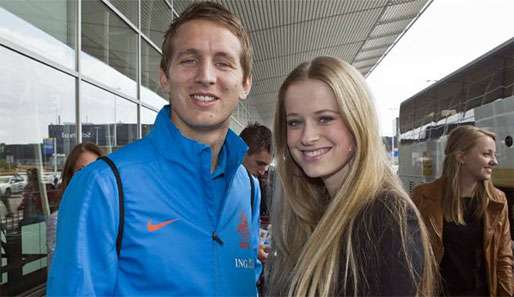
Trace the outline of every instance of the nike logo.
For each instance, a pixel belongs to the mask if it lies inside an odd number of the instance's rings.
[[[147,223],[147,229],[149,232],[153,232],[157,231],[170,224],[178,220],[179,219],[171,219],[166,221],[160,222],[162,223],[152,224],[151,218]]]

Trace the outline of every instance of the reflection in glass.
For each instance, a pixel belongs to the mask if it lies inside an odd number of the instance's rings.
[[[151,39],[154,44],[160,47],[162,45],[164,34],[172,20],[173,15],[169,6],[165,4],[163,0],[141,0],[141,32]]]
[[[16,1],[8,0],[0,0],[0,37],[69,68],[74,70],[75,48],[75,25],[76,17],[75,13],[76,1],[56,0],[20,0]]]
[[[124,93],[131,96],[136,97],[137,85],[137,34],[125,23],[102,3],[98,0],[90,0],[86,1],[82,1],[82,43],[81,64],[82,70],[85,75]]]
[[[143,107],[141,107],[141,115],[142,133],[142,137],[146,136],[150,132],[153,127],[157,114],[156,112],[147,108]]]
[[[57,186],[64,161],[71,148],[75,145],[75,79],[63,73],[27,58],[0,46],[0,186],[1,191],[0,216],[2,248],[2,269],[1,284],[6,291],[6,295],[16,295],[43,282],[46,276],[46,246],[45,242],[46,230],[45,219],[51,208],[55,208],[58,195]]]
[[[131,22],[136,28],[138,25],[138,16],[137,12],[138,8],[138,4],[137,1],[117,0],[106,0],[109,2],[114,5],[117,10],[118,10],[131,21]]]
[[[95,143],[105,152],[111,152],[133,141],[137,138],[137,112],[136,105],[122,98],[117,97],[113,94],[87,83],[83,84],[83,100],[81,105],[82,135],[82,141]]]
[[[161,89],[160,84],[159,74],[161,54],[149,45],[146,41],[142,40],[141,44],[142,56],[141,58],[142,74],[141,100],[157,108],[160,108],[167,103],[167,94]]]
[[[116,104],[116,141],[117,149],[136,140],[137,138],[137,108],[136,104],[122,98],[117,97]]]

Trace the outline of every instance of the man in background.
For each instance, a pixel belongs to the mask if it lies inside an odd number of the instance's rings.
[[[249,147],[247,154],[244,159],[243,163],[247,170],[254,176],[258,178],[261,190],[261,217],[269,217],[269,208],[271,200],[272,188],[271,186],[272,178],[269,174],[269,169],[273,159],[272,148],[272,133],[270,129],[256,122],[249,125],[242,130],[239,136],[244,140]]]

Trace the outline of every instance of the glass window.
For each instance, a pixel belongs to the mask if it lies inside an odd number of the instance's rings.
[[[47,250],[46,245],[46,230],[45,217],[58,205],[59,197],[57,186],[65,158],[75,143],[75,79],[63,73],[0,46],[0,197],[2,262],[1,289],[6,290],[5,295],[17,295],[38,285],[46,279]]]
[[[135,104],[106,91],[96,87],[88,83],[84,83],[82,89],[83,98],[81,105],[82,137],[83,142],[91,142],[96,144],[102,148],[105,152],[111,152],[124,145],[134,141],[137,137],[137,110]]]
[[[141,0],[141,29],[142,33],[149,37],[152,42],[156,45],[160,47],[162,45],[164,34],[172,20],[172,12],[169,6],[165,4],[163,0]]]
[[[124,99],[118,97],[116,101],[116,120],[115,124],[116,128],[116,149],[117,149],[136,140],[137,138],[137,107],[134,103]]]
[[[142,135],[143,137],[147,135],[151,130],[153,127],[155,120],[157,116],[157,112],[154,111],[144,107],[142,107],[141,110],[141,117],[142,131]]]
[[[82,1],[82,43],[81,62],[82,72],[87,76],[105,84],[130,96],[137,97],[137,34],[124,22],[114,13],[107,8],[104,4],[97,0],[89,0],[87,1]]]
[[[9,0],[0,0],[0,37],[49,59],[71,69],[75,69],[75,41],[76,1],[58,0],[19,0],[15,1]]]
[[[160,108],[167,103],[167,95],[160,87],[159,71],[160,67],[161,54],[148,44],[146,41],[142,40],[141,46],[142,54],[141,60],[142,70],[141,100],[157,108]]]
[[[133,0],[128,1],[126,0],[106,0],[109,2],[118,10],[131,21],[134,26],[137,27],[138,25],[138,16],[137,12],[138,8],[138,2]]]

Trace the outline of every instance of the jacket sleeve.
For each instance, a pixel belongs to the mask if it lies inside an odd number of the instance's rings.
[[[97,162],[80,171],[72,180],[65,193],[59,209],[56,248],[49,274],[47,289],[47,296],[103,296],[115,294],[114,288],[116,283],[118,258],[115,245],[119,216],[117,189],[113,175],[106,166],[100,166]]]
[[[508,209],[505,196],[502,192],[500,194],[505,202],[502,212],[501,216],[502,228],[501,230],[499,247],[497,259],[497,292],[498,296],[512,296],[513,292],[513,278],[512,255],[512,244],[510,232],[510,226],[508,216]]]

